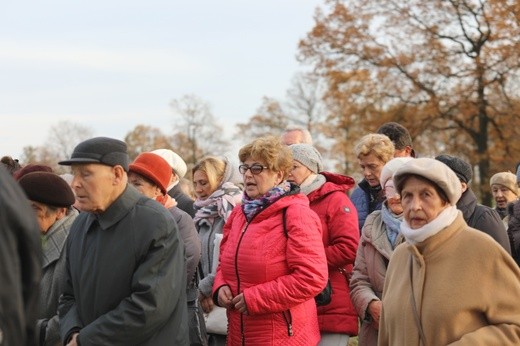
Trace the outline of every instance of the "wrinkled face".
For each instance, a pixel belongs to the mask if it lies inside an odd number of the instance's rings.
[[[71,168],[74,177],[71,186],[75,192],[78,210],[97,213],[105,211],[118,196],[116,187],[118,180],[113,167],[100,164],[74,164]]]
[[[129,172],[128,177],[129,183],[133,185],[139,192],[147,197],[154,199],[158,196],[162,195],[160,188],[156,185],[145,179],[139,174],[134,172]]]
[[[31,205],[34,211],[42,234],[46,234],[53,224],[62,217],[60,211],[61,210],[53,210],[46,205],[35,201],[31,201]],[[63,209],[65,208],[60,208]]]
[[[263,168],[260,173],[256,174],[252,174],[251,169],[247,169],[242,175],[246,194],[249,198],[254,199],[261,197],[265,194],[271,189],[282,182],[284,176],[283,172],[276,172],[271,170],[267,168]],[[243,164],[249,167],[256,165],[263,166],[267,166],[264,162],[257,160],[253,160],[252,158],[248,158]]]
[[[499,184],[493,184],[491,188],[491,191],[494,199],[498,208],[506,208],[507,204],[514,201],[518,198],[512,191],[503,185]]]
[[[397,215],[399,215],[403,212],[403,208],[401,202],[401,198],[399,194],[397,192],[394,186],[392,179],[391,179],[386,182],[384,187],[384,191],[386,198],[386,205],[389,210],[393,213]]]
[[[312,173],[312,171],[305,166],[303,165],[299,162],[295,160],[293,162],[293,166],[287,180],[296,184],[297,185],[301,185]]]
[[[386,163],[376,157],[372,152],[367,155],[361,155],[358,159],[359,164],[362,170],[362,173],[365,179],[371,187],[375,187],[380,184],[379,180],[382,169]]]
[[[409,226],[413,229],[417,229],[427,224],[436,218],[448,205],[438,194],[434,186],[426,181],[413,176],[406,178],[401,193],[401,201],[404,212],[404,217]]]
[[[206,173],[200,170],[198,170],[194,172],[193,177],[193,183],[195,195],[196,195],[198,199],[203,200],[207,199],[214,191],[211,191],[211,187]]]

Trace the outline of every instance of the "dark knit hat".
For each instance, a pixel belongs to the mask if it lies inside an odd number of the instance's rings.
[[[438,155],[435,159],[444,163],[455,172],[460,181],[467,183],[472,179],[472,168],[470,164],[460,158],[445,154],[441,154],[443,155]]]
[[[129,167],[129,172],[134,172],[141,175],[155,183],[161,190],[166,195],[168,183],[169,184],[172,172],[172,169],[167,161],[160,156],[156,154],[150,153],[143,153],[139,155]]]
[[[31,172],[21,177],[18,182],[26,194],[29,200],[42,203],[48,205],[58,207],[69,207],[75,203],[75,197],[72,190],[65,180],[56,174],[49,172]]]
[[[53,172],[52,168],[46,165],[40,164],[28,164],[14,173],[13,175],[14,179],[18,181],[19,180],[25,175],[32,172]]]
[[[293,159],[299,162],[306,167],[315,174],[319,173],[323,170],[323,166],[322,159],[321,155],[316,148],[309,144],[298,143],[300,144],[293,144],[289,146],[292,153]]]
[[[93,163],[98,163],[111,166],[121,165],[127,173],[130,160],[127,151],[127,146],[125,142],[116,139],[105,137],[96,137],[84,141],[80,143],[75,147],[70,159],[59,162],[60,165],[84,164]]]

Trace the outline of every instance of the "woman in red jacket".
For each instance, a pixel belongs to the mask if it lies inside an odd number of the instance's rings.
[[[322,171],[323,167],[321,155],[311,144],[294,144],[289,147],[293,156],[293,167],[287,180],[300,186],[301,192],[308,196],[311,209],[316,212],[320,219],[323,232],[322,239],[328,263],[328,273],[332,288],[332,298],[329,304],[318,307],[318,316],[321,335],[320,345],[347,345],[350,336],[355,336],[358,332],[358,320],[357,313],[350,299],[350,289],[348,281],[349,274],[352,270],[356,255],[359,239],[358,219],[356,209],[347,195],[347,191],[351,189],[355,183],[351,177]]]
[[[317,345],[320,339],[316,306],[313,298],[325,287],[327,280],[327,264],[321,237],[321,226],[317,215],[310,209],[308,199],[298,191],[297,187],[285,181],[292,166],[292,158],[289,148],[283,145],[277,137],[270,136],[257,139],[240,149],[239,158],[242,163],[239,167],[245,187],[242,205],[234,209],[224,228],[224,236],[221,246],[220,263],[214,283],[214,299],[219,305],[227,308],[228,322],[228,345]]]

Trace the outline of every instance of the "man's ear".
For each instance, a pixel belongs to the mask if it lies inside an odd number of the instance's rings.
[[[464,182],[461,181],[462,191],[463,194],[468,188],[468,184]]]
[[[115,165],[117,166],[113,166],[112,169],[114,176],[114,185],[117,185],[121,183],[126,175],[126,172],[121,165]]]

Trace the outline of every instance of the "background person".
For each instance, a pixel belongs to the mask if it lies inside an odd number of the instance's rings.
[[[242,192],[234,182],[238,179],[236,170],[229,161],[209,155],[196,163],[193,169],[193,180],[194,190],[197,197],[194,204],[196,212],[194,220],[202,245],[202,252],[200,268],[199,294],[198,298],[204,312],[208,313],[213,310],[212,289],[216,272],[217,265],[214,261],[215,241],[215,236],[222,233],[224,225],[234,207],[240,203]],[[225,335],[216,334],[208,330],[209,345],[225,345],[226,341]]]
[[[427,158],[420,158],[409,161],[396,170],[393,177],[404,211],[404,221],[401,225],[401,232],[407,241],[395,249],[389,264],[383,294],[383,308],[381,318],[378,345],[447,345],[451,344],[472,345],[516,345],[520,343],[520,306],[517,299],[520,295],[520,270],[506,251],[488,236],[468,226],[456,206],[461,194],[461,184],[455,173],[440,161]]]
[[[361,320],[361,328],[359,334],[359,344],[366,346],[377,345],[379,324],[382,307],[381,299],[388,263],[395,248],[405,240],[400,231],[400,226],[403,220],[403,210],[400,196],[396,191],[392,178],[393,173],[406,162],[413,158],[407,157],[398,157],[387,162],[381,171],[380,182],[386,197],[380,211],[375,211],[368,216],[361,233],[360,244],[358,248],[352,277],[350,283],[351,290],[350,295],[353,303]]]
[[[181,182],[187,171],[187,166],[184,160],[177,154],[171,150],[167,149],[156,149],[151,152],[160,156],[167,161],[171,168],[171,174],[169,183],[167,187],[168,195],[175,199],[179,208],[189,214],[193,218],[195,214],[195,210],[193,206],[193,199],[185,193],[182,187]]]
[[[520,267],[520,200],[513,203],[508,205],[508,229],[507,229],[510,241],[511,247],[511,254],[518,266]],[[517,185],[520,186],[520,165],[518,165],[517,168],[516,178],[517,180]]]
[[[108,137],[97,137],[78,143],[69,160],[61,161],[60,165],[70,165],[74,178],[72,184],[81,212],[72,226],[67,243],[66,274],[59,303],[60,329],[62,338],[68,346],[83,345],[185,345],[189,344],[187,314],[185,251],[175,222],[168,211],[158,203],[144,196],[128,183],[129,160],[126,143]]]
[[[518,200],[519,190],[516,180],[516,175],[510,172],[500,172],[495,174],[491,177],[490,182],[491,192],[495,201],[496,205],[495,209],[503,221],[507,217],[507,205],[514,202]],[[506,223],[507,226],[507,220]]]
[[[37,344],[35,329],[38,315],[39,287],[41,272],[41,246],[38,223],[23,191],[5,168],[0,165],[0,274],[1,281],[0,286],[0,345],[12,345],[33,346]]]
[[[364,178],[358,183],[358,187],[352,192],[351,199],[355,206],[358,213],[359,230],[361,230],[368,215],[376,210],[380,210],[384,199],[384,194],[379,181],[380,174],[383,167],[386,163],[394,157],[394,145],[387,136],[379,134],[369,134],[362,137],[356,144],[354,150]]]
[[[440,161],[447,165],[456,175],[459,179],[462,190],[462,194],[455,206],[462,211],[463,216],[468,226],[481,231],[487,234],[497,241],[508,253],[511,253],[510,243],[506,229],[497,212],[491,208],[478,203],[477,198],[469,184],[472,178],[472,168],[469,163],[458,157],[445,154],[435,156],[435,159]]]
[[[350,289],[348,281],[355,260],[359,237],[357,214],[354,206],[346,194],[355,184],[354,180],[350,177],[323,171],[323,163],[320,153],[310,144],[294,144],[289,146],[293,157],[293,165],[287,180],[299,186],[302,193],[306,194],[310,202],[310,207],[318,216],[321,222],[322,230],[322,239],[328,264],[328,274],[332,289],[331,303],[318,307],[318,316],[321,338],[320,345],[347,345],[350,336],[356,336],[358,332],[358,318],[350,298]]]
[[[310,133],[306,128],[300,127],[289,127],[284,130],[281,136],[281,140],[283,144],[287,145],[303,143],[312,145],[313,143],[312,137]]]
[[[292,166],[291,151],[276,137],[260,137],[239,150],[240,168],[245,188],[242,205],[234,209],[225,226],[220,255],[220,262],[213,287],[213,297],[219,305],[226,308],[229,324],[228,345],[317,345],[320,339],[316,307],[314,298],[327,284],[327,263],[321,237],[321,225],[318,217],[309,207],[308,199],[293,185],[285,181]]]
[[[65,276],[66,250],[65,244],[71,227],[78,214],[72,206],[75,201],[74,195],[68,184],[59,176],[50,172],[40,172],[37,171],[23,175],[19,180],[19,184],[24,191],[31,204],[39,225],[41,235],[41,243],[43,256],[42,275],[40,286],[39,310],[36,331],[36,336],[39,345],[62,345],[59,328],[59,318],[57,314],[58,302],[61,291],[61,286]]]
[[[394,157],[416,157],[416,154],[413,148],[412,141],[411,137],[408,130],[400,124],[395,122],[387,122],[379,127],[376,133],[385,135],[391,140],[394,145],[395,149],[394,153]]]
[[[199,345],[207,345],[207,337],[202,313],[197,303],[197,295],[198,291],[195,276],[201,255],[201,244],[194,224],[189,214],[178,208],[174,199],[167,194],[167,187],[170,182],[171,172],[171,168],[167,161],[157,154],[151,153],[141,153],[129,166],[129,182],[140,192],[144,195],[159,202],[166,207],[174,219],[177,225],[186,250],[186,260],[187,282],[186,291],[188,308],[190,336],[190,345],[194,346]]]

